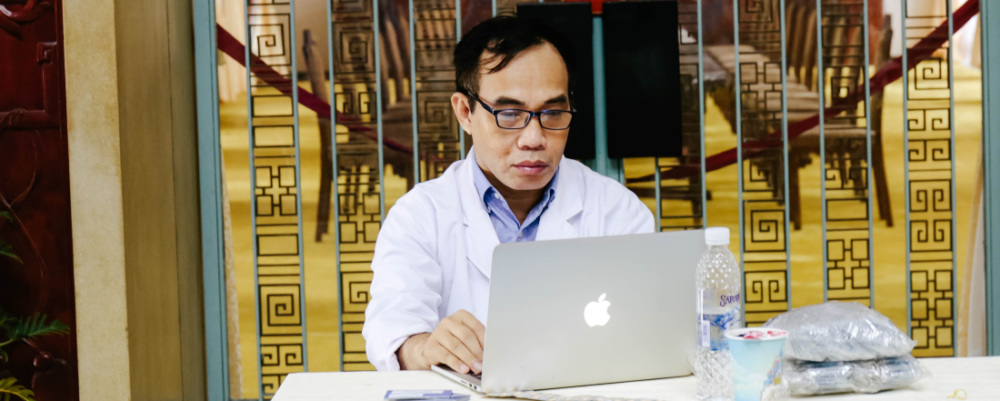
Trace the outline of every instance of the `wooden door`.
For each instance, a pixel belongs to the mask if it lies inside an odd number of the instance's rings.
[[[61,0],[0,0],[0,211],[9,213],[12,220],[0,219],[0,237],[24,263],[0,256],[0,307],[21,317],[41,312],[70,326],[70,335],[44,337],[8,346],[9,360],[0,364],[0,377],[15,376],[21,384],[32,388],[38,401],[79,399],[78,389],[74,302],[73,261],[65,100],[61,7]]]

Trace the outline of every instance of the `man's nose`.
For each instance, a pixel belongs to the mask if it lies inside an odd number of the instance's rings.
[[[527,150],[536,150],[543,149],[545,145],[545,137],[539,120],[541,116],[533,116],[526,127],[522,129],[522,131],[518,138],[518,147]]]

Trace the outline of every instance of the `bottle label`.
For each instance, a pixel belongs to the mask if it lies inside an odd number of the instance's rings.
[[[716,351],[729,349],[723,333],[728,329],[741,327],[740,293],[730,294],[716,294],[712,291],[700,290],[698,304],[698,345]]]
[[[698,322],[698,338],[699,346],[704,347],[711,347],[711,325],[709,321],[700,319]]]

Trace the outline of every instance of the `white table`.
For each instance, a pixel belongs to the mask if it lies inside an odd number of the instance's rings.
[[[289,375],[279,389],[272,401],[371,400],[382,400],[387,390],[439,390],[450,389],[457,393],[470,394],[472,400],[480,400],[484,397],[433,372],[427,371],[410,371],[406,372],[358,372],[302,373]],[[932,373],[932,377],[923,379],[909,388],[883,392],[875,395],[861,394],[844,394],[819,397],[823,401],[846,400],[880,401],[885,400],[970,400],[1000,400],[1000,357],[981,357],[977,358],[938,358],[921,360]],[[694,394],[695,382],[693,376],[679,378],[549,390],[544,391],[564,395],[595,395],[611,397],[652,398],[667,400],[695,400]]]

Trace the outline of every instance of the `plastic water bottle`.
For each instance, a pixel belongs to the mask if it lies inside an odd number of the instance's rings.
[[[742,282],[739,267],[733,255],[728,248],[730,236],[728,228],[721,227],[706,228],[705,237],[708,249],[698,263],[696,275],[698,333],[696,348],[695,371],[697,383],[696,391],[698,400],[732,400],[734,396],[730,354],[724,334],[727,329],[741,327],[741,300]]]

